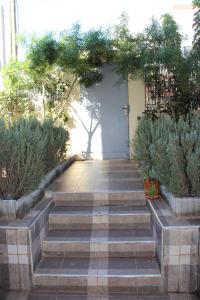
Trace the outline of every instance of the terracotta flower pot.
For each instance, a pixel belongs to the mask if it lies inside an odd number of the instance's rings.
[[[155,179],[148,178],[144,180],[144,187],[145,193],[145,197],[149,199],[156,199],[160,197],[160,183],[159,181]]]

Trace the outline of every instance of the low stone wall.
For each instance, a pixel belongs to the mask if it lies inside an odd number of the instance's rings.
[[[169,205],[173,212],[176,216],[200,216],[200,197],[176,197],[171,193],[169,192],[165,186],[161,186],[161,192],[162,196],[164,199]]]
[[[200,222],[197,220],[181,219],[174,216],[167,205],[163,200],[152,200],[154,201],[146,200],[151,211],[153,224],[154,235],[156,239],[156,253],[159,263],[162,276],[163,286],[163,292],[193,292],[197,291],[198,282],[199,278],[197,274],[199,261],[199,232]]]
[[[75,155],[74,155],[56,167],[47,174],[42,180],[39,185],[37,189],[28,195],[26,195],[22,197],[17,200],[0,200],[0,215],[9,219],[14,219],[18,217],[21,218],[32,208],[44,197],[45,189],[59,176],[74,162],[79,158]]]
[[[48,222],[48,215],[54,204],[51,199],[44,199],[39,203],[38,203],[32,211],[25,216],[23,220],[18,220],[9,222],[3,221],[0,222],[0,289],[23,290],[30,290],[32,283],[32,278],[33,272],[41,256],[41,242],[46,234]]]

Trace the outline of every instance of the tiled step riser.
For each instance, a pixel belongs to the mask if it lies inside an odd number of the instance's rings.
[[[169,300],[169,296],[161,298],[159,297],[163,295],[162,288],[156,285],[155,286],[125,287],[99,287],[97,286],[93,287],[71,286],[70,287],[64,286],[48,286],[34,285],[33,290],[38,291],[44,295],[48,292],[48,297],[43,296],[45,297],[40,300],[48,300],[46,299],[53,300]],[[194,299],[185,297],[183,298],[177,298],[176,300],[190,300]],[[54,299],[53,296],[54,294],[58,294],[59,298]],[[36,297],[32,299],[30,300],[36,300]],[[49,292],[50,293],[52,297],[49,296]]]
[[[61,224],[55,224],[55,223],[49,225],[49,229],[89,229],[98,230],[119,229],[150,229],[150,225],[146,223],[142,223],[124,224],[121,225],[117,224],[106,224],[108,223],[102,224],[87,224],[83,223]]]
[[[89,207],[98,206],[107,206],[120,205],[129,206],[146,205],[146,200],[143,191],[139,191],[135,192],[127,192],[121,193],[123,192],[105,193],[102,192],[98,193],[55,193],[47,192],[47,196],[49,197],[53,197],[56,206],[91,206]]]
[[[104,230],[111,229],[146,229],[150,228],[150,215],[117,215],[111,216],[113,215],[105,216],[79,216],[69,215],[65,216],[52,214],[53,215],[49,215],[49,228],[52,229],[94,229],[92,230],[101,229],[106,229]]]
[[[130,207],[137,206],[146,205],[146,199],[137,200],[133,200],[133,199],[131,200],[100,200],[96,201],[92,200],[83,200],[85,201],[79,200],[56,200],[55,202],[55,206],[73,206],[78,207],[82,206],[89,207],[93,207],[112,206],[123,206]]]
[[[134,295],[143,295],[160,294],[161,292],[160,283],[161,285],[161,278],[158,276],[149,276],[123,277],[119,276],[115,277],[109,276],[93,276],[95,275],[87,276],[68,276],[50,275],[42,276],[34,275],[33,283],[35,288],[42,290],[51,288],[52,290],[65,291],[79,291],[82,289],[87,289],[87,295],[107,295],[108,292],[123,293],[131,293]]]
[[[140,242],[128,243],[124,242],[118,243],[77,243],[79,242],[74,243],[72,242],[68,243],[60,242],[62,243],[56,242],[48,242],[42,242],[42,253],[44,257],[103,257],[101,258],[108,257],[155,257],[155,242]]]

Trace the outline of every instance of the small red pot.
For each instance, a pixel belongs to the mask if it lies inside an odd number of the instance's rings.
[[[144,185],[145,197],[149,199],[155,199],[160,198],[160,183],[159,181],[155,179],[148,178],[144,180]]]

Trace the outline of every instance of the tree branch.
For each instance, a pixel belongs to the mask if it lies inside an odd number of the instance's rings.
[[[58,119],[64,108],[66,104],[67,99],[68,100],[71,93],[74,87],[74,86],[76,83],[78,79],[78,76],[76,76],[70,87],[66,97],[66,101],[64,101],[59,111],[58,112],[57,116],[54,118],[53,122],[54,122]]]

